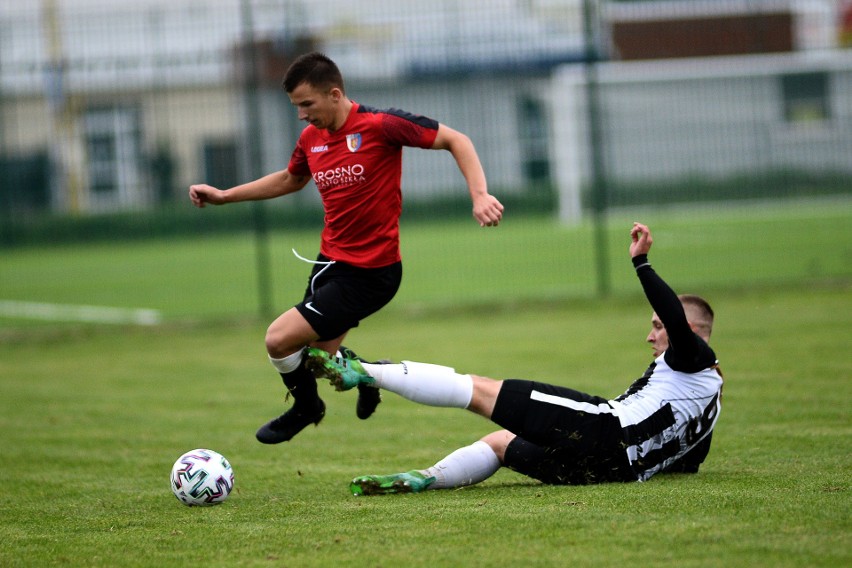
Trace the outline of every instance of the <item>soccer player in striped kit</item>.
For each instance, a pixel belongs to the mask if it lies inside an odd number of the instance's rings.
[[[356,496],[460,487],[482,482],[504,466],[549,484],[584,484],[606,482],[646,481],[659,472],[696,472],[708,453],[713,430],[719,415],[723,382],[714,351],[708,346],[713,324],[713,312],[706,300],[694,295],[677,295],[657,274],[647,259],[653,241],[648,227],[636,222],[631,230],[630,254],[636,273],[653,310],[651,331],[647,337],[655,358],[643,375],[623,394],[611,400],[559,386],[525,380],[502,380],[459,374],[449,367],[404,361],[400,364],[370,364],[309,350],[308,365],[318,378],[328,378],[341,391],[361,384],[385,389],[426,405],[464,408],[487,418],[504,428],[452,453],[430,468],[389,475],[368,475],[355,478],[349,487]]]
[[[312,270],[303,300],[273,321],[266,333],[266,348],[271,363],[280,374],[294,402],[288,411],[264,425],[255,434],[260,442],[270,444],[288,441],[309,424],[318,424],[325,415],[325,405],[317,393],[316,379],[303,366],[303,351],[306,345],[351,356],[355,354],[340,345],[350,329],[358,326],[360,321],[385,306],[398,290],[402,276],[399,231],[402,198],[401,194],[402,152],[404,146],[449,151],[468,185],[475,220],[483,227],[497,226],[502,218],[503,205],[488,192],[486,178],[474,146],[468,136],[428,118],[397,110],[377,110],[350,100],[346,95],[342,75],[333,60],[315,51],[297,58],[288,70],[282,83],[300,118],[309,124],[303,129],[286,169],[223,191],[205,184],[193,185],[188,192],[192,203],[199,207],[244,201],[270,199],[300,191],[312,179],[321,196],[326,218],[319,251]],[[363,419],[371,415],[380,401],[378,389],[360,388],[356,414]]]

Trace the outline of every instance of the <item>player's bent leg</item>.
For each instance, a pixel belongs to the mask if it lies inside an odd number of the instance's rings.
[[[301,350],[306,346],[313,344],[319,340],[318,334],[296,308],[291,308],[273,321],[268,328],[265,339],[266,347],[269,356],[273,358],[282,358]]]
[[[437,478],[429,489],[446,489],[463,487],[479,483],[489,478],[500,469],[501,463],[494,450],[484,441],[480,440],[469,445],[458,449],[451,453],[431,467],[423,471],[424,475]]]
[[[267,349],[272,364],[279,372],[288,391],[288,396],[292,396],[294,401],[293,406],[285,413],[261,426],[256,433],[257,440],[266,444],[277,444],[291,439],[310,424],[318,425],[325,415],[325,405],[318,395],[316,381],[312,375],[305,367],[302,352],[304,346],[318,338],[315,332],[299,312],[294,308],[284,313],[269,326],[266,338]]]
[[[504,462],[506,449],[511,442],[516,438],[515,434],[507,430],[499,430],[483,437],[480,441],[488,445],[496,455],[502,465]]]
[[[486,441],[481,440],[469,445],[458,449],[448,455],[431,467],[424,470],[413,470],[408,472],[388,475],[369,475],[357,477],[350,482],[350,490],[355,495],[378,495],[394,493],[417,493],[427,489],[450,489],[477,484],[491,477],[503,465],[494,450]]]

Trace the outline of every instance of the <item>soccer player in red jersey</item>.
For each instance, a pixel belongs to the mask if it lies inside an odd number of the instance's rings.
[[[190,200],[198,207],[253,200],[269,199],[297,192],[313,180],[321,196],[326,218],[320,248],[303,300],[273,321],[266,333],[266,346],[270,361],[280,374],[294,402],[289,410],[261,427],[255,435],[260,442],[271,444],[288,441],[309,424],[318,424],[325,414],[325,404],[318,395],[316,380],[303,364],[303,349],[309,345],[336,354],[349,330],[359,325],[360,320],[379,310],[393,298],[401,282],[402,269],[399,242],[399,219],[401,212],[402,149],[406,146],[450,151],[466,181],[473,204],[473,216],[482,227],[496,227],[502,219],[503,205],[488,192],[486,178],[475,148],[468,136],[431,119],[398,110],[377,110],[351,100],[346,96],[343,78],[335,63],[324,55],[316,52],[297,57],[286,73],[283,85],[301,120],[307,121],[286,169],[224,191],[205,184],[192,185],[189,190]],[[359,388],[357,415],[362,419],[370,416],[380,401],[377,388]]]

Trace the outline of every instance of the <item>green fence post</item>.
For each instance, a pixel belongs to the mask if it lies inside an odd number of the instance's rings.
[[[584,65],[589,135],[592,196],[591,203],[593,212],[594,242],[598,296],[607,296],[611,290],[606,229],[607,187],[604,153],[599,83],[597,77],[599,54],[595,31],[599,29],[599,21],[593,9],[594,0],[584,0],[583,10],[585,55]]]
[[[241,4],[243,48],[244,49],[243,60],[245,74],[244,81],[244,91],[246,103],[247,125],[246,139],[248,154],[249,177],[256,179],[262,175],[262,161],[261,148],[263,136],[260,117],[259,82],[253,25],[252,9],[250,0],[242,0]],[[270,316],[272,312],[270,255],[268,226],[264,201],[252,202],[255,240],[259,314],[262,318]]]

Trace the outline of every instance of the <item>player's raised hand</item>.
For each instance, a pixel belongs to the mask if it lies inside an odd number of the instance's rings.
[[[489,194],[485,194],[474,201],[473,208],[473,215],[482,227],[491,226],[497,226],[502,219],[504,207],[495,197]]]
[[[220,190],[212,186],[204,184],[191,185],[189,189],[189,196],[193,204],[197,207],[202,208],[208,203],[215,205],[220,205],[224,203],[224,199]]]
[[[643,254],[647,254],[649,251],[653,242],[650,230],[647,226],[635,221],[630,233],[631,237],[630,253],[631,258]]]

